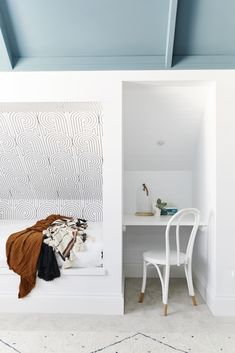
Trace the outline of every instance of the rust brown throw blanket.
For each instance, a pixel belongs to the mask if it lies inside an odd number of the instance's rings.
[[[47,229],[50,224],[54,221],[64,216],[60,215],[49,215],[46,219],[38,221],[35,225],[24,230],[10,235],[7,241],[6,245],[6,249],[7,261],[10,269],[17,273],[21,278],[19,288],[18,298],[24,298],[34,288],[36,281],[37,269],[37,265],[40,252],[42,244],[43,238],[42,232]]]

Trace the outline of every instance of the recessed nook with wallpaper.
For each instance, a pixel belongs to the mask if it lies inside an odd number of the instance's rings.
[[[124,145],[124,188],[123,192],[124,204],[123,226],[124,224],[123,241],[124,273],[125,277],[142,277],[142,255],[145,250],[164,248],[165,242],[164,232],[168,217],[163,215],[158,219],[153,216],[145,217],[135,216],[137,191],[144,182],[148,186],[151,204],[156,204],[158,197],[165,201],[168,205],[179,209],[195,207],[199,209],[201,214],[200,226],[196,239],[193,256],[193,276],[195,285],[205,300],[207,300],[207,292],[213,285],[213,273],[215,269],[214,247],[215,241],[214,227],[216,171],[215,166],[215,84],[211,82],[190,81],[184,82],[124,82],[123,87],[123,123]],[[185,223],[182,231],[181,248],[186,249],[191,222]],[[174,267],[171,271],[171,276],[180,278],[184,275],[180,267]],[[151,277],[156,277],[157,273],[155,268],[148,270]],[[161,302],[161,296],[155,300]],[[171,243],[172,249],[176,245]]]
[[[102,228],[103,194],[103,128],[102,121],[103,111],[102,104],[97,102],[81,102],[78,103],[2,103],[0,117],[0,176],[0,269],[1,287],[0,291],[1,301],[0,305],[2,311],[34,311],[37,304],[43,299],[44,305],[37,310],[47,312],[58,311],[58,299],[62,308],[66,313],[74,309],[72,304],[77,295],[84,293],[84,277],[86,287],[90,285],[90,291],[91,295],[97,292],[97,277],[106,276],[105,261],[103,257],[104,240]],[[6,242],[11,233],[18,232],[33,225],[37,221],[45,218],[52,214],[86,219],[89,224],[86,230],[87,238],[83,250],[73,261],[70,269],[61,268],[61,278],[48,283],[38,279],[32,293],[21,302],[17,299],[18,283],[19,277],[9,270],[6,259]],[[77,305],[77,310],[83,310]],[[86,289],[86,295],[90,292]]]

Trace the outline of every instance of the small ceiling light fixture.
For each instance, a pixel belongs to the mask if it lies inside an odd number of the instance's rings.
[[[163,140],[158,140],[157,143],[158,146],[163,146],[165,143],[165,141]]]

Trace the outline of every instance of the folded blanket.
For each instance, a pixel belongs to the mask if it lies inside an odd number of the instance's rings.
[[[54,221],[64,217],[60,215],[51,215],[44,219],[39,221],[34,225],[22,231],[12,234],[8,239],[6,245],[6,250],[7,262],[10,269],[17,273],[21,277],[20,281],[18,297],[21,298],[25,297],[34,287],[36,283],[37,265],[41,248],[43,237],[42,232],[47,229],[50,224]]]
[[[74,219],[59,219],[53,222],[43,233],[44,237],[44,244],[46,244],[53,248],[61,257],[63,261],[63,267],[68,268],[72,266],[73,261],[76,257],[75,254],[76,254],[84,249],[83,243],[86,241],[86,235],[85,231],[87,227],[87,223],[86,220],[76,218]]]
[[[37,269],[38,267],[38,277],[45,280],[46,281],[50,281],[56,278],[60,277],[60,272],[59,268],[53,248],[49,246],[46,244],[42,243],[41,250],[39,257],[38,264]]]

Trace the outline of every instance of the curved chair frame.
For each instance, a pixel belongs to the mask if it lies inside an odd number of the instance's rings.
[[[179,266],[183,264],[184,266],[185,274],[187,282],[189,294],[192,298],[193,305],[197,305],[195,295],[192,277],[192,257],[194,244],[200,220],[200,213],[198,209],[194,208],[186,208],[188,209],[183,209],[176,213],[169,221],[166,228],[165,235],[165,258],[164,263],[159,264],[157,261],[157,257],[151,261],[146,261],[147,251],[143,255],[143,278],[142,287],[140,295],[139,302],[142,303],[144,298],[144,294],[146,286],[147,273],[147,269],[150,264],[155,267],[158,273],[160,280],[162,288],[162,299],[164,306],[164,315],[167,316],[168,296],[171,261],[171,255],[169,235],[171,227],[176,224],[176,252],[177,260],[175,265]],[[182,264],[181,258],[180,245],[180,226],[183,219],[189,216],[193,216],[194,218],[193,226],[190,234],[186,250],[184,254],[184,260]],[[161,265],[164,268],[161,271]]]

